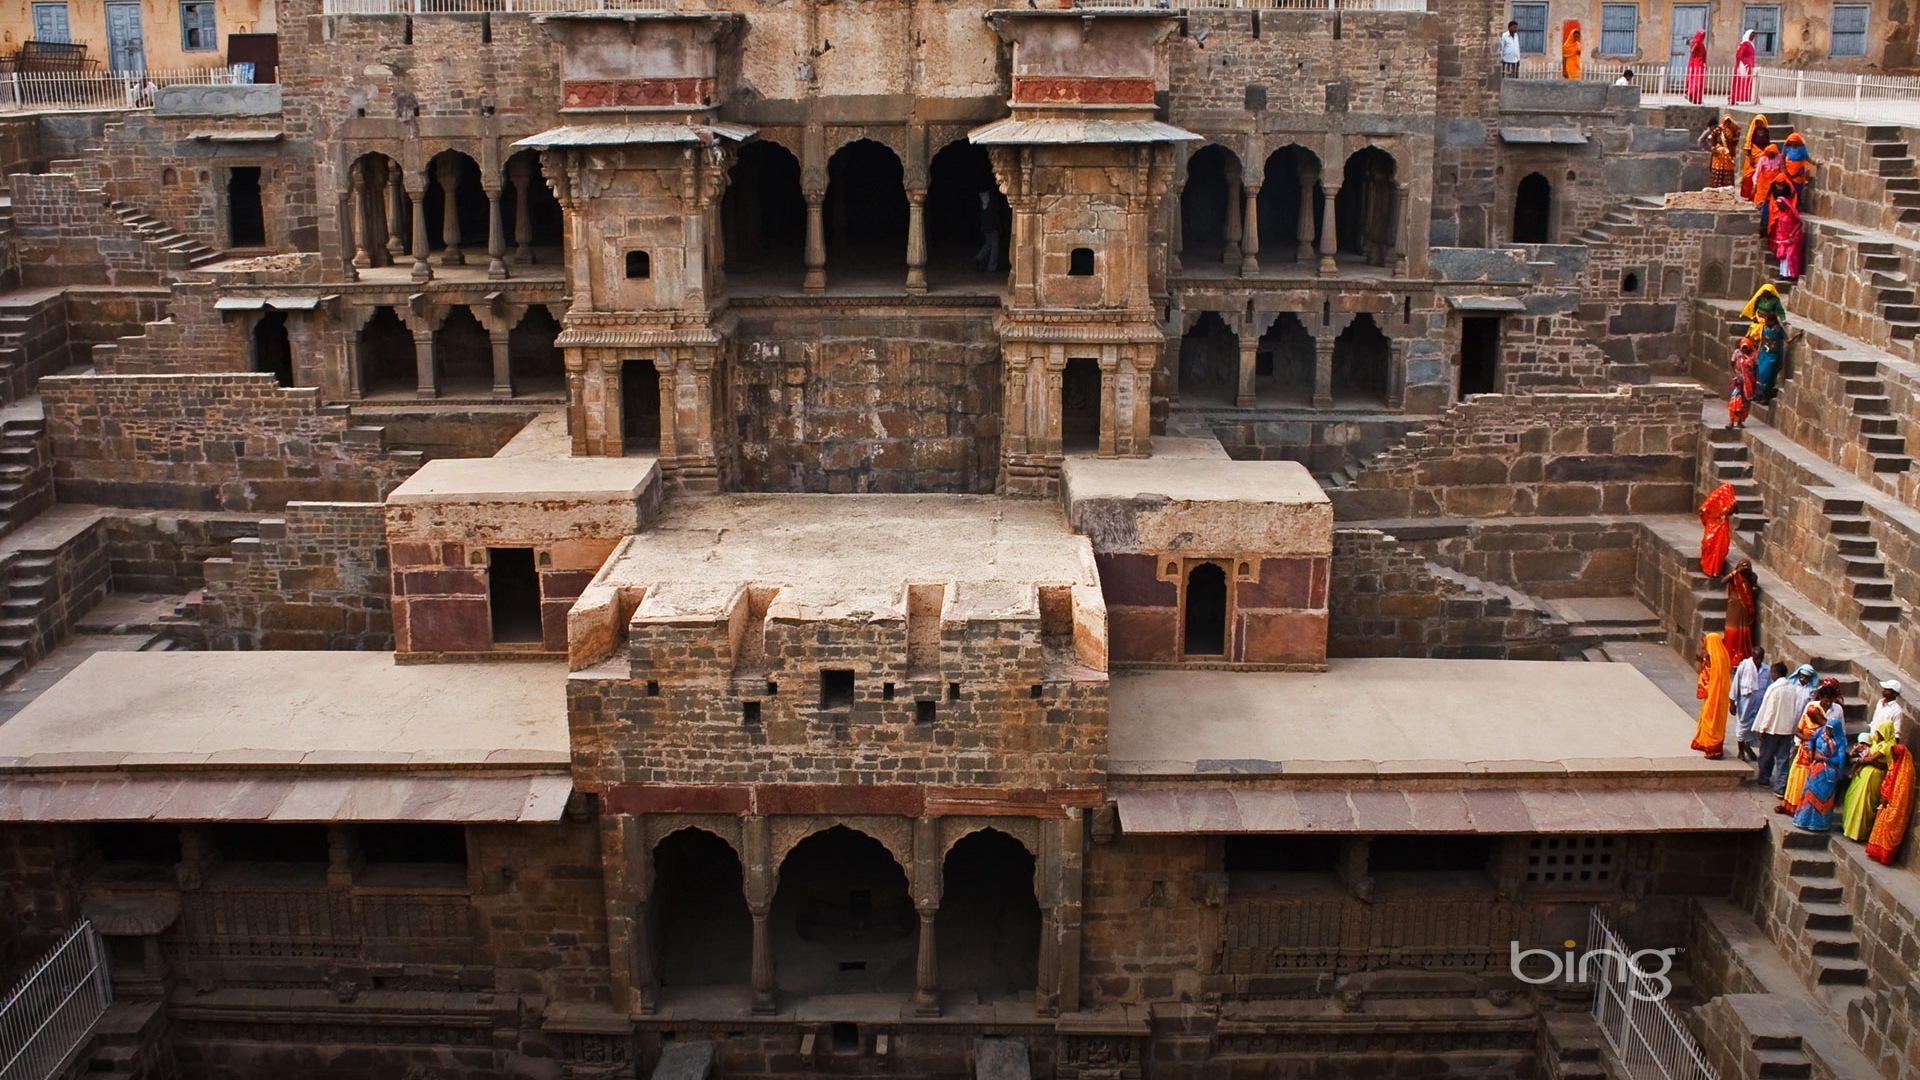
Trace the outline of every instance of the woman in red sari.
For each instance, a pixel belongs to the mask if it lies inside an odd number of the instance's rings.
[[[1768,223],[1773,254],[1778,263],[1778,278],[1791,282],[1801,274],[1804,240],[1804,228],[1802,218],[1792,200],[1784,195],[1778,195],[1773,198]]]
[[[1697,105],[1703,102],[1705,92],[1707,51],[1704,42],[1706,33],[1703,29],[1696,31],[1691,40],[1685,85],[1685,94],[1688,101]]]
[[[1736,50],[1728,104],[1742,104],[1756,101],[1754,90],[1754,78],[1756,63],[1756,51],[1752,41],[1754,31],[1749,29],[1744,34]]]
[[[1703,527],[1700,555],[1701,571],[1709,577],[1718,577],[1722,571],[1731,540],[1731,519],[1737,496],[1731,483],[1723,483],[1711,492],[1700,508],[1699,514]]]
[[[1757,360],[1757,345],[1751,337],[1743,336],[1732,355],[1732,377],[1727,405],[1730,430],[1742,428],[1758,391]]]
[[[1730,572],[1727,579],[1727,610],[1724,620],[1724,644],[1728,655],[1730,667],[1735,666],[1752,654],[1757,613],[1757,577],[1750,560],[1742,559]]]
[[[1880,804],[1865,851],[1868,857],[1884,865],[1890,865],[1897,855],[1905,837],[1911,814],[1915,787],[1914,760],[1907,748],[1897,743],[1892,747],[1890,764],[1879,794]]]

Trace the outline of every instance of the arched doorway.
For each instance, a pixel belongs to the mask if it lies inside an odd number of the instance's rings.
[[[752,925],[744,894],[742,865],[735,851],[721,838],[702,829],[688,828],[671,833],[656,846],[653,855],[654,882],[649,907],[657,977],[663,988],[704,985],[741,985],[751,981]]]
[[[492,385],[492,348],[490,335],[467,306],[451,308],[434,334],[433,352],[436,388],[442,396],[478,396],[490,394]]]
[[[370,397],[383,394],[415,394],[418,390],[418,372],[415,343],[411,332],[390,306],[378,307],[358,333],[356,345],[359,361],[362,396]]]
[[[1063,372],[1061,393],[1062,445],[1063,452],[1083,452],[1097,450],[1100,442],[1101,372],[1097,361],[1090,358],[1074,358],[1068,360]]]
[[[1233,404],[1237,394],[1239,354],[1238,337],[1218,313],[1209,311],[1202,314],[1181,340],[1178,390],[1182,403]]]
[[[1260,340],[1256,363],[1256,394],[1261,400],[1303,405],[1312,403],[1317,357],[1316,343],[1298,316],[1290,311],[1279,314]]]
[[[908,213],[903,166],[894,151],[878,142],[861,138],[842,147],[833,154],[828,163],[828,186],[823,210],[829,281],[842,284],[904,285]]]
[[[725,267],[733,293],[756,286],[797,290],[803,276],[806,206],[801,187],[801,170],[797,158],[780,144],[763,140],[746,143],[738,153],[722,203]]]
[[[1513,240],[1517,243],[1551,243],[1551,183],[1541,173],[1533,172],[1522,178],[1517,187],[1513,215]]]
[[[458,151],[447,150],[431,159],[428,169],[429,180],[424,195],[422,209],[426,217],[429,250],[440,252],[443,265],[461,265],[465,259],[463,248],[472,248],[483,261],[489,233],[489,207],[479,168],[472,158]],[[448,190],[452,192],[452,213],[448,212]]]
[[[1317,155],[1299,145],[1287,145],[1270,154],[1264,167],[1264,180],[1257,200],[1259,211],[1260,254],[1262,263],[1292,259],[1303,263],[1311,260],[1319,245],[1324,198],[1320,182],[1321,164]]]
[[[1226,569],[1218,563],[1202,562],[1189,568],[1184,591],[1183,641],[1182,653],[1188,657],[1222,657],[1226,654],[1228,601]]]
[[[778,985],[783,991],[812,994],[893,991],[904,993],[914,988],[919,919],[913,905],[905,872],[885,847],[871,836],[837,825],[802,840],[782,861],[771,915]]]
[[[1384,405],[1388,403],[1391,361],[1391,345],[1370,314],[1361,313],[1336,337],[1332,358],[1331,392],[1336,405]]]
[[[1189,158],[1186,183],[1181,192],[1181,260],[1184,267],[1192,269],[1210,262],[1220,262],[1224,257],[1230,217],[1233,213],[1231,206],[1241,171],[1239,159],[1233,152],[1217,144],[1210,144],[1199,149]]]
[[[509,371],[514,395],[565,394],[566,388],[563,351],[554,344],[562,328],[546,306],[537,304],[530,307],[509,333]]]
[[[1010,999],[1037,986],[1037,964],[1042,915],[1034,892],[1035,858],[1018,840],[993,828],[968,834],[951,847],[944,862],[942,898],[935,922],[939,984],[944,989],[973,990],[981,1003]]]
[[[251,335],[251,362],[253,371],[272,374],[281,387],[290,387],[295,384],[286,313],[269,309],[263,313],[255,323]]]
[[[1397,193],[1395,159],[1383,149],[1368,146],[1347,158],[1340,190],[1336,200],[1336,229],[1339,251],[1362,256],[1367,263],[1384,266],[1388,264],[1396,238]]]
[[[631,454],[656,454],[660,451],[661,425],[660,374],[654,361],[646,359],[628,359],[621,364],[622,451]]]
[[[564,234],[563,212],[540,167],[538,151],[527,149],[515,154],[508,160],[503,171],[506,182],[501,196],[504,237],[513,262],[518,264],[560,261]],[[524,222],[521,211],[525,208]]]
[[[975,282],[994,287],[1008,270],[1007,234],[1010,215],[1006,201],[1000,193],[986,149],[961,139],[948,144],[935,155],[929,167],[929,184],[924,206],[924,224],[928,254],[926,271],[930,285]],[[995,243],[986,245],[990,235]]]

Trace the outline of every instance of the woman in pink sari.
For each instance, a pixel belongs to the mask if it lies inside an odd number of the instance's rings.
[[[1744,34],[1736,50],[1729,97],[1729,104],[1753,103],[1757,100],[1754,93],[1754,78],[1756,62],[1756,51],[1752,41],[1754,30],[1748,29]]]
[[[1791,199],[1782,194],[1773,198],[1769,220],[1770,237],[1774,255],[1778,261],[1779,277],[1787,281],[1794,281],[1801,274],[1804,231],[1801,216]]]
[[[1707,52],[1704,40],[1707,32],[1703,29],[1695,32],[1691,41],[1685,85],[1685,95],[1688,101],[1694,104],[1701,104],[1704,98],[1706,83],[1706,66]]]

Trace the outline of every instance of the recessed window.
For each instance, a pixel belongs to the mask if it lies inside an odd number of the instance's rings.
[[[1533,837],[1529,842],[1525,880],[1529,883],[1573,888],[1611,883],[1614,875],[1615,838],[1604,836]]]
[[[948,684],[948,700],[951,702],[956,702],[960,699],[961,693],[961,683],[957,682],[953,682]]]
[[[744,726],[758,726],[761,721],[762,704],[758,701],[742,701],[742,722]]]
[[[181,857],[178,829],[171,824],[135,823],[103,823],[92,825],[92,835],[95,849],[105,863],[135,865],[170,869]]]
[[[367,863],[393,863],[466,865],[468,859],[464,826],[433,824],[391,824],[358,827],[357,834],[361,858]]]
[[[231,862],[327,863],[329,850],[326,827],[322,825],[275,825],[236,824],[213,826],[212,833],[215,849],[223,860]]]
[[[1870,6],[1859,4],[1836,4],[1833,9],[1830,55],[1834,57],[1863,57],[1867,55],[1867,38]]]
[[[1485,872],[1491,852],[1491,842],[1480,836],[1443,836],[1388,836],[1375,838],[1369,845],[1369,871],[1374,874],[1391,873],[1444,873]]]
[[[828,669],[821,672],[820,708],[824,710],[840,710],[849,709],[853,706],[855,697],[855,679],[853,670],[837,669]]]
[[[1640,278],[1637,273],[1630,271],[1623,275],[1621,286],[1622,292],[1629,295],[1636,294],[1640,291]]]
[[[1228,874],[1249,873],[1330,873],[1337,868],[1341,851],[1341,840],[1337,837],[1308,835],[1238,835],[1225,837],[1224,869]]]
[[[1748,5],[1743,10],[1743,30],[1752,30],[1754,34],[1752,42],[1758,57],[1772,58],[1778,56],[1779,38],[1781,22],[1781,8],[1776,5]]]
[[[646,279],[650,277],[650,255],[644,251],[628,251],[625,256],[625,274],[628,279]]]
[[[883,701],[893,701],[895,698],[895,684],[891,682],[885,682],[882,686],[882,697]]]
[[[923,724],[932,724],[937,718],[937,706],[935,701],[928,699],[921,699],[916,701],[915,718],[916,723]]]
[[[1069,276],[1092,276],[1094,272],[1094,253],[1092,248],[1086,247],[1081,247],[1070,250],[1068,272]]]
[[[656,697],[660,695],[660,684],[656,681],[649,680],[646,684],[645,691],[647,696],[652,697]]]
[[[215,23],[215,2],[184,2],[180,5],[182,32],[182,51],[208,51],[217,49],[219,44]]]
[[[1601,5],[1601,28],[1599,51],[1600,55],[1630,57],[1637,54],[1637,28],[1639,20],[1639,5],[1635,3],[1606,3]]]
[[[1548,19],[1548,3],[1514,3],[1511,7],[1511,19],[1519,24],[1518,31],[1522,52],[1529,54],[1543,54],[1546,50],[1546,34]]]

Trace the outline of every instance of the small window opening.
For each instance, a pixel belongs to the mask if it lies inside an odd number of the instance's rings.
[[[390,824],[359,827],[357,832],[360,854],[366,863],[390,863],[466,865],[468,858],[464,826],[437,824]]]
[[[1640,278],[1637,273],[1630,271],[1623,275],[1621,284],[1622,292],[1629,295],[1636,294],[1640,291]]]
[[[853,670],[841,669],[827,669],[820,672],[820,708],[824,710],[834,710],[849,709],[853,706],[855,695],[855,678]]]
[[[1331,322],[1331,305],[1330,300],[1323,300],[1322,321],[1322,326],[1328,326]]]
[[[414,42],[413,25],[410,15],[403,20],[403,27],[402,44],[411,46]]]
[[[1226,643],[1227,585],[1225,569],[1216,563],[1201,563],[1189,571],[1186,586],[1183,653],[1188,656],[1224,656]]]
[[[1224,868],[1227,873],[1331,873],[1337,869],[1343,843],[1339,837],[1306,835],[1237,835],[1225,837]]]
[[[647,696],[652,697],[656,697],[660,696],[660,684],[656,681],[649,680],[646,684],[645,691]]]
[[[228,862],[327,863],[329,855],[327,831],[324,825],[277,825],[236,824],[213,826],[212,833],[214,847],[220,858]]]
[[[1498,382],[1498,364],[1500,352],[1500,319],[1496,317],[1468,317],[1463,320],[1461,345],[1458,395],[1462,400],[1471,394],[1496,393]]]
[[[952,682],[948,684],[948,700],[951,702],[956,702],[960,699],[961,693],[961,684],[958,682]]]
[[[882,699],[885,701],[893,701],[895,698],[895,684],[891,682],[884,682],[882,688]]]
[[[625,258],[626,278],[631,279],[646,279],[650,277],[650,257],[647,251],[631,251],[626,253]]]
[[[853,1023],[840,1022],[831,1024],[830,1033],[830,1042],[834,1053],[853,1053],[859,1050],[861,1042],[857,1025]]]
[[[920,699],[915,702],[915,722],[919,724],[930,724],[936,721],[937,715],[937,707],[936,702],[930,699]]]
[[[1090,246],[1071,249],[1069,256],[1068,276],[1093,276],[1095,259],[1093,250]]]
[[[539,580],[532,548],[490,548],[488,581],[493,640],[497,643],[542,642]]]
[[[742,701],[742,722],[744,726],[758,726],[761,721],[761,701]]]
[[[1044,686],[1041,684],[1033,684],[1030,688],[1030,698],[1037,700],[1043,698],[1044,694]]]
[[[279,311],[268,311],[261,316],[254,326],[251,338],[252,368],[256,372],[272,374],[281,387],[290,387],[295,385],[286,313]]]
[[[765,683],[767,696],[775,696],[778,692],[778,682],[769,680]]]
[[[1411,298],[1407,297],[1403,299],[1403,324],[1410,324],[1411,318]]]
[[[484,44],[490,44],[493,40],[492,28],[490,14],[483,12],[481,24],[481,42]]]

